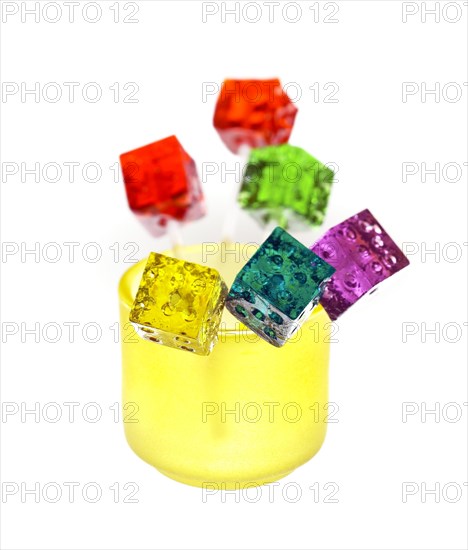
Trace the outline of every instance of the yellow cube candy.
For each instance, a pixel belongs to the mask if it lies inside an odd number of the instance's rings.
[[[202,355],[208,355],[215,345],[219,326],[227,293],[227,287],[218,272],[211,268],[153,252],[149,256],[129,318],[135,327],[140,336],[153,342]]]

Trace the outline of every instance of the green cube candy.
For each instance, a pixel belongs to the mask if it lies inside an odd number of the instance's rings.
[[[285,228],[291,227],[299,229],[305,226],[318,226],[322,224],[325,215],[334,175],[333,171],[302,149],[288,144],[252,149],[242,183],[238,199],[241,206],[248,211],[264,226],[273,220]]]

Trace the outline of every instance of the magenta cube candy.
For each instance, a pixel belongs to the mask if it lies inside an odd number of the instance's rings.
[[[379,283],[410,264],[408,260],[396,244],[372,214],[366,209],[328,230],[325,235],[310,247],[313,252],[336,269],[325,289],[320,302],[328,314],[331,320],[335,320],[364,295]]]

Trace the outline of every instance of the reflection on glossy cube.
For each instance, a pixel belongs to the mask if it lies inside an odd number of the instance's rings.
[[[227,296],[226,305],[230,312],[258,335],[277,347],[282,346],[294,333],[307,318],[322,294],[324,286],[334,272],[334,268],[320,258],[285,231],[277,227],[238,274]]]
[[[251,214],[262,226],[273,220],[279,223],[282,227],[304,229],[311,225],[316,226],[321,225],[325,215],[334,175],[333,171],[301,148],[286,144],[251,150],[249,158],[238,199],[241,206]]]
[[[130,315],[130,320],[142,337],[153,342],[202,355],[209,355],[216,341],[227,291],[226,285],[216,270],[208,267],[162,255],[157,253],[150,253]]]
[[[336,320],[341,315],[364,295],[379,283],[410,264],[409,261],[370,211],[366,209],[330,229],[310,249],[334,267],[336,271],[327,285],[320,302],[332,320]]]

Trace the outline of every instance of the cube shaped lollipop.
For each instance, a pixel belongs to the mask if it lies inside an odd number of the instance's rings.
[[[213,123],[225,145],[234,153],[238,153],[241,146],[260,147],[270,144],[278,144],[287,142],[291,133],[297,111],[297,109],[288,96],[283,90],[277,78],[264,80],[250,80],[228,79],[223,82],[217,102],[215,110]]]
[[[204,200],[194,161],[183,148],[175,136],[171,136],[123,154],[119,157],[121,164],[129,207],[151,234],[157,236],[164,234],[169,221],[186,222],[201,218],[205,213]]]
[[[226,301],[226,308],[245,325],[262,338],[277,347],[282,347],[307,318],[323,292],[324,286],[336,270],[281,228],[277,227],[238,274],[228,294]]]
[[[379,283],[409,265],[409,261],[370,211],[366,209],[330,229],[311,248],[317,255],[330,264],[336,269],[320,300],[330,319],[335,320],[339,317],[356,302]]]
[[[155,253],[150,253],[130,314],[130,319],[140,336],[152,342],[202,355],[208,355],[216,343],[218,330],[222,315],[227,288],[223,280],[215,269]]]
[[[324,219],[334,175],[333,171],[302,149],[288,144],[252,149],[238,197],[239,204],[251,214],[260,224],[265,225],[274,220],[285,228],[294,227],[298,228],[321,225]]]

